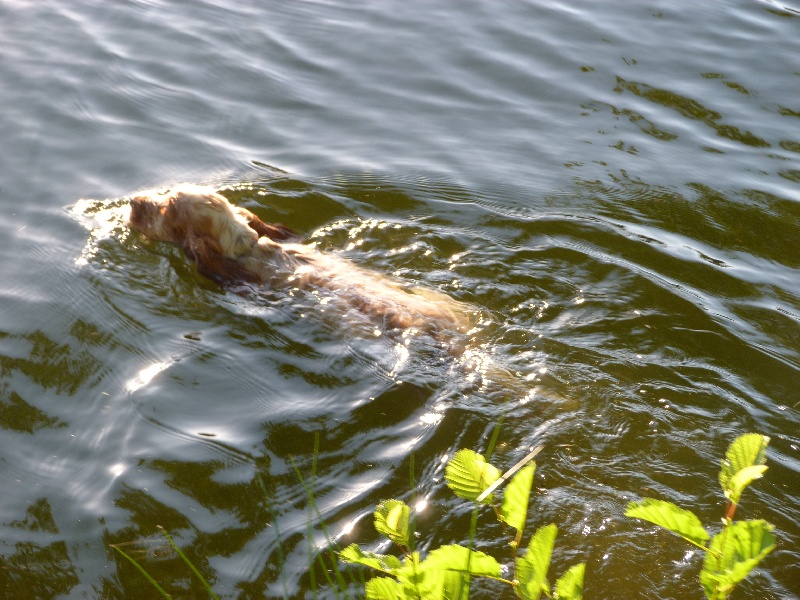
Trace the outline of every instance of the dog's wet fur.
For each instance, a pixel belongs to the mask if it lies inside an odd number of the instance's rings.
[[[415,328],[438,336],[444,332],[465,332],[471,328],[469,307],[442,293],[422,288],[406,289],[398,282],[358,266],[348,260],[316,250],[312,245],[301,243],[301,239],[285,226],[266,223],[246,209],[232,205],[225,197],[208,187],[184,184],[164,191],[143,192],[130,199],[129,225],[152,240],[178,244],[196,265],[199,272],[225,287],[246,284],[328,291],[331,299],[355,310],[382,324],[387,330]]]

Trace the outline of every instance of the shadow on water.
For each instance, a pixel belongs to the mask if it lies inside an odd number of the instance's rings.
[[[440,290],[479,308],[481,323],[456,357],[424,336],[390,337],[341,313],[327,314],[312,296],[270,291],[242,296],[223,292],[201,278],[177,249],[128,235],[121,223],[124,200],[80,204],[93,232],[80,260],[82,277],[96,279],[103,298],[97,311],[118,329],[86,320],[71,327],[76,344],[56,343],[36,334],[0,336],[4,402],[0,415],[8,430],[30,435],[63,427],[102,410],[105,433],[77,430],[82,453],[91,453],[101,438],[109,453],[111,480],[79,472],[67,493],[85,507],[92,543],[102,542],[117,574],[99,573],[93,591],[105,598],[146,596],[150,585],[108,548],[113,542],[131,550],[162,584],[179,596],[202,594],[202,589],[153,535],[159,525],[174,533],[181,547],[223,596],[251,598],[309,594],[309,522],[314,553],[327,545],[326,537],[293,468],[312,478],[320,515],[337,544],[378,542],[369,517],[374,504],[387,497],[424,498],[428,506],[418,517],[421,549],[466,539],[470,515],[443,487],[443,458],[459,448],[482,449],[497,418],[505,418],[495,461],[508,467],[540,443],[532,526],[558,522],[560,554],[553,558],[557,573],[578,560],[587,560],[587,594],[596,580],[629,597],[694,598],[699,556],[623,517],[626,502],[647,495],[677,501],[712,523],[720,514],[715,479],[719,454],[737,433],[755,430],[771,436],[770,472],[751,500],[752,512],[775,524],[782,547],[771,560],[769,583],[759,574],[744,586],[782,588],[796,575],[798,532],[797,490],[788,486],[800,469],[791,457],[800,406],[799,299],[787,281],[798,265],[787,243],[800,222],[797,204],[746,190],[722,193],[693,184],[683,194],[620,177],[616,187],[578,180],[569,194],[542,196],[478,196],[441,182],[388,180],[372,174],[338,175],[317,183],[274,172],[223,188],[223,194],[269,221],[281,221],[328,250],[383,273]],[[6,589],[69,593],[78,572],[54,523],[47,491],[14,526],[21,535],[1,566]],[[79,415],[42,413],[32,398],[51,390],[93,398]],[[487,518],[478,547],[504,557],[499,527]],[[655,584],[635,576],[656,562],[664,576]],[[765,246],[756,242],[766,233],[786,243]],[[409,490],[409,467],[414,462],[416,489]],[[268,482],[266,499],[258,478]],[[78,469],[58,463],[47,468]]]
[[[164,526],[226,598],[309,597],[324,573],[308,570],[310,556],[329,544],[294,469],[312,480],[321,516],[335,542],[382,550],[369,515],[377,502],[388,497],[428,501],[418,516],[420,549],[466,540],[471,515],[443,486],[444,459],[459,448],[484,449],[495,423],[504,420],[494,462],[506,468],[541,443],[529,530],[554,521],[560,528],[552,572],[587,561],[586,598],[699,598],[700,556],[671,536],[623,516],[627,502],[645,496],[673,500],[714,524],[723,508],[716,479],[719,458],[731,440],[747,430],[770,435],[767,475],[749,490],[738,515],[774,522],[778,548],[736,592],[739,598],[800,599],[800,292],[799,199],[796,10],[769,0],[737,3],[460,3],[458,10],[398,3],[296,3],[0,2],[0,157],[0,258],[0,462],[4,478],[0,517],[0,597],[150,598],[155,590],[109,546],[117,543],[137,558],[177,599],[207,596],[156,532]],[[441,291],[475,307],[477,327],[452,353],[424,336],[392,336],[303,292],[224,292],[199,274],[179,249],[133,236],[125,226],[125,193],[176,179],[211,184],[267,221],[283,222],[320,247],[382,274]],[[507,558],[499,527],[484,514],[478,548]],[[491,585],[476,592],[478,598],[497,598]]]

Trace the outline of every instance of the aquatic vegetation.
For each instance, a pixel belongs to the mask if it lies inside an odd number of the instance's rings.
[[[473,578],[484,578],[508,585],[522,600],[538,600],[543,596],[555,600],[579,600],[583,598],[585,563],[574,564],[550,586],[548,575],[558,530],[556,524],[543,525],[531,535],[526,550],[522,550],[536,465],[533,460],[542,448],[537,447],[505,473],[489,462],[498,431],[497,427],[485,456],[466,448],[458,451],[448,462],[445,471],[446,484],[456,496],[474,504],[468,545],[450,544],[429,551],[425,556],[415,549],[415,523],[411,507],[402,500],[391,499],[381,502],[373,513],[375,529],[401,550],[401,556],[369,552],[354,543],[335,554],[333,540],[326,529],[314,497],[315,462],[310,477],[304,477],[295,464],[295,472],[307,495],[309,512],[309,541],[313,522],[318,521],[325,532],[329,550],[319,553],[309,546],[309,568],[313,597],[326,590],[338,598],[364,594],[367,600],[445,599],[468,600]],[[728,502],[720,531],[712,537],[693,512],[666,501],[649,498],[629,503],[625,515],[650,522],[664,528],[706,552],[699,578],[708,600],[725,600],[775,546],[772,525],[761,519],[734,522],[733,518],[745,488],[765,473],[768,437],[753,433],[742,435],[731,443],[721,464],[719,483]],[[495,557],[476,549],[474,543],[479,511],[489,506],[506,530],[514,530],[509,543],[514,557],[511,577],[505,576],[502,565]],[[209,584],[178,547],[166,531],[161,530],[170,545],[201,582],[212,598],[217,598]],[[365,566],[381,574],[365,581],[350,569],[348,583],[339,562]],[[171,597],[141,565],[115,544],[114,548],[167,598]],[[314,577],[315,563],[319,566],[327,581],[328,588],[319,587]],[[315,442],[315,456],[319,453],[318,435]],[[268,498],[265,484],[260,480],[261,489]],[[414,482],[412,461],[411,487]],[[284,595],[288,596],[284,581]]]
[[[510,544],[515,553],[513,579],[501,578],[501,565],[496,559],[471,547],[448,545],[431,551],[425,558],[409,548],[413,537],[410,507],[400,500],[386,500],[374,512],[376,530],[401,548],[404,555],[402,561],[396,557],[365,552],[355,543],[339,553],[343,561],[367,566],[386,575],[369,580],[366,585],[366,599],[445,598],[468,599],[471,577],[484,577],[509,584],[522,599],[537,599],[543,595],[559,600],[582,598],[585,563],[576,564],[557,580],[551,593],[547,577],[557,531],[556,524],[545,525],[534,533],[524,554],[517,555],[524,533],[535,463],[526,464],[542,448],[537,448],[504,475],[483,456],[471,450],[461,449],[448,463],[445,475],[448,487],[459,497],[475,502],[470,539],[474,539],[477,510],[483,505],[491,505],[500,521],[517,532]],[[727,598],[733,590],[775,546],[772,525],[761,519],[735,522],[733,518],[744,489],[766,471],[766,448],[770,438],[757,434],[744,434],[731,443],[722,462],[719,481],[728,502],[721,531],[712,538],[695,514],[672,503],[649,498],[629,504],[625,515],[657,524],[703,550],[706,554],[699,579],[708,599],[717,600]],[[500,504],[494,496],[497,489],[510,478]]]
[[[162,534],[166,539],[170,546],[181,559],[207,591],[213,600],[219,600],[219,596],[215,593],[207,579],[201,574],[197,568],[183,552],[166,530],[159,528]],[[110,546],[138,570],[158,591],[164,598],[171,600],[172,596],[164,590],[146,570],[132,557],[121,548],[120,545],[114,544]]]
[[[366,566],[385,574],[368,580],[365,587],[367,600],[416,598],[437,599],[465,599],[469,597],[470,585],[472,577],[484,577],[510,585],[519,597],[528,600],[537,600],[543,595],[561,600],[578,600],[582,598],[585,562],[571,567],[556,583],[552,593],[547,577],[558,526],[550,524],[539,529],[533,534],[524,553],[518,554],[523,539],[535,469],[534,457],[542,448],[538,447],[503,474],[483,456],[469,449],[459,450],[447,464],[445,476],[448,487],[459,497],[475,503],[470,533],[470,547],[454,544],[446,545],[431,551],[425,557],[412,549],[414,533],[410,507],[404,502],[394,499],[382,502],[374,512],[375,529],[402,549],[403,558],[366,552],[354,543],[338,553],[342,561]],[[515,556],[513,578],[503,578],[501,564],[494,557],[475,549],[473,543],[478,511],[485,505],[491,506],[500,522],[516,532],[510,543]],[[497,499],[496,492],[510,479],[502,494],[502,503]]]
[[[639,502],[630,503],[626,512],[627,516],[646,520],[662,527],[703,550],[705,554],[700,580],[707,598],[711,600],[720,600],[728,597],[736,585],[744,579],[775,546],[772,525],[761,519],[734,522],[733,517],[744,489],[766,472],[766,449],[770,438],[759,434],[744,434],[731,443],[721,464],[719,481],[727,501],[727,506],[721,530],[712,538],[694,513],[669,502],[647,498]]]

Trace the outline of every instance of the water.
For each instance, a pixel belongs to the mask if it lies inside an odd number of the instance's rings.
[[[462,447],[484,450],[494,423],[505,415],[495,461],[505,468],[542,443],[529,530],[556,521],[559,531],[551,576],[585,559],[587,598],[703,598],[697,579],[701,557],[677,539],[622,516],[627,502],[647,495],[679,502],[712,526],[724,510],[716,479],[719,460],[731,439],[748,430],[770,435],[769,472],[745,493],[738,515],[773,522],[779,546],[735,594],[739,598],[800,598],[800,239],[799,7],[775,2],[675,3],[313,3],[7,2],[0,3],[0,259],[0,466],[4,479],[0,524],[0,590],[9,598],[151,598],[154,592],[108,545],[123,544],[177,597],[202,597],[202,591],[159,540],[157,526],[167,527],[225,598],[309,597],[307,503],[293,465],[314,481],[319,509],[337,541],[379,548],[370,517],[374,504],[386,497],[428,500],[419,520],[422,548],[466,540],[469,510],[444,488],[442,457]],[[227,295],[199,276],[178,250],[130,235],[119,219],[126,195],[179,181],[212,184],[240,204],[376,271],[440,290],[477,307],[486,322],[469,342],[470,356],[514,375],[501,386],[483,386],[461,362],[421,337],[403,345],[295,295]],[[502,532],[487,513],[480,521],[479,548],[506,557]],[[483,586],[476,597],[496,598],[498,589]],[[418,489],[408,494],[411,463]]]

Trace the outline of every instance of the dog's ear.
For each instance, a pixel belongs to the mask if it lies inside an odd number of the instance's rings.
[[[260,278],[253,272],[244,268],[237,260],[223,256],[219,244],[213,239],[201,237],[194,237],[183,243],[183,249],[187,256],[195,263],[200,274],[211,279],[222,286],[245,282],[252,283],[261,283]]]
[[[192,237],[191,231],[192,227],[191,215],[187,210],[186,206],[177,201],[177,196],[168,199],[159,210],[160,216],[162,233],[164,240],[183,245]]]
[[[247,220],[249,226],[257,233],[259,237],[267,237],[274,241],[294,241],[299,240],[299,236],[285,226],[278,224],[269,224],[264,222],[255,215],[248,211],[244,215]]]

